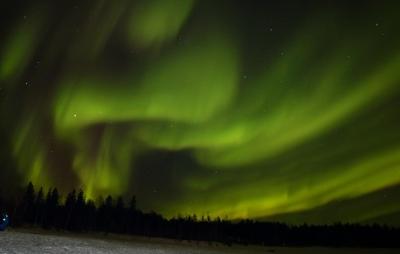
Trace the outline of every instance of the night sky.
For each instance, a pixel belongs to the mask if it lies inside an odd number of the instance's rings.
[[[87,197],[93,199],[106,194],[129,196],[136,193],[139,207],[147,211],[153,210],[167,216],[194,214],[227,217],[231,219],[250,218],[277,220],[295,223],[330,223],[335,221],[400,223],[400,1],[229,1],[183,0],[49,1],[10,1],[1,4],[0,45],[0,148],[1,155],[0,182],[3,192],[24,185],[29,181],[46,188],[56,186],[64,193],[73,188],[83,188]]]

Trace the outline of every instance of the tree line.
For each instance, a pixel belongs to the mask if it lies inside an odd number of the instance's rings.
[[[208,216],[199,218],[195,215],[167,219],[154,212],[144,213],[136,207],[136,199],[134,195],[126,205],[122,197],[115,198],[110,195],[96,203],[91,200],[86,200],[83,190],[69,192],[63,203],[57,188],[49,189],[46,194],[41,187],[37,192],[31,182],[21,196],[13,199],[5,196],[0,196],[0,211],[7,211],[10,215],[12,227],[30,226],[41,227],[45,229],[66,230],[76,232],[96,232],[126,234],[154,237],[160,237],[198,242],[204,241],[210,244],[219,242],[228,245],[237,244],[250,245],[248,244],[271,246],[323,246],[346,247],[400,247],[400,229],[383,225],[367,225],[338,223],[331,225],[290,225],[274,222],[264,222],[251,220],[231,221],[219,218],[212,219]]]

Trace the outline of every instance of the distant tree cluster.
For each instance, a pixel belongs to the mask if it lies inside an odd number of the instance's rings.
[[[218,218],[214,219],[203,217],[199,219],[196,215],[167,219],[156,213],[144,213],[136,208],[136,199],[134,195],[127,206],[121,196],[115,200],[110,196],[100,200],[97,204],[90,200],[86,200],[83,191],[71,191],[62,203],[57,188],[51,189],[45,194],[42,187],[36,192],[33,184],[29,183],[25,191],[21,197],[12,201],[6,197],[0,197],[0,211],[5,210],[10,214],[11,222],[14,227],[27,226],[34,226],[46,229],[66,230],[77,232],[99,232],[138,235],[152,237],[161,237],[191,241],[219,242],[227,245],[238,244],[248,245],[250,244],[270,246],[306,246],[365,247],[400,247],[400,228],[378,225],[343,224],[339,223],[332,225],[310,225],[304,224],[300,226],[288,225],[280,223],[264,222],[245,220],[234,222]]]

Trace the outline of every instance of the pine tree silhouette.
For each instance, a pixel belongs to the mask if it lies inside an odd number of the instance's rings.
[[[36,225],[40,225],[43,223],[44,213],[44,207],[45,203],[44,196],[43,188],[41,187],[36,197],[35,204],[35,217],[34,224]]]

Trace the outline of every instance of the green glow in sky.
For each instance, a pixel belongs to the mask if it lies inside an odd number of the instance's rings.
[[[31,180],[37,185],[84,189],[88,198],[109,194],[137,195],[139,204],[146,210],[155,210],[166,216],[192,213],[233,218],[270,218],[302,223],[306,221],[330,222],[341,219],[323,209],[337,203],[358,200],[360,208],[346,204],[343,221],[366,221],[400,211],[399,199],[388,199],[376,205],[378,194],[400,185],[400,37],[397,31],[400,21],[394,7],[389,4],[363,5],[358,13],[351,10],[356,7],[339,4],[331,9],[320,3],[313,5],[275,3],[267,8],[263,3],[232,3],[227,6],[205,1],[149,0],[56,5],[33,12],[10,6],[15,12],[8,21],[9,29],[0,30],[5,40],[0,42],[0,77],[1,115],[8,120],[1,125],[11,140],[10,154],[16,163],[16,172],[25,181]]]
[[[166,42],[175,38],[189,15],[194,4],[194,0],[171,0],[167,1],[159,0],[151,0],[149,1],[140,1],[134,6],[132,11],[129,15],[129,19],[127,27],[127,37],[132,44],[142,47],[156,46]]]

